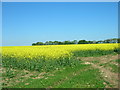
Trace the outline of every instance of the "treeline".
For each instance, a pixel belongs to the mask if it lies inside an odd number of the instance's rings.
[[[46,41],[45,43],[41,42],[32,43],[32,45],[60,45],[73,44],[92,44],[105,43],[120,43],[120,38],[112,38],[114,39],[109,39],[96,41],[90,41],[82,40],[76,41],[78,40],[68,41],[62,41],[64,42],[58,41]]]

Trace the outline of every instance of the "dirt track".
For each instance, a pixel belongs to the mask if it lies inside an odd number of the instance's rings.
[[[110,62],[113,60],[117,60],[118,58],[119,56],[120,58],[120,56],[116,55],[105,55],[107,56],[95,57],[78,57],[77,59],[81,60],[85,62],[84,64],[90,64],[93,66],[91,67],[98,68],[100,71],[102,76],[105,81],[109,82],[109,84],[114,86],[114,88],[118,88],[119,87],[118,82],[119,78],[118,77],[118,73],[113,72],[109,69],[111,68],[106,68],[102,66],[100,66],[100,64],[109,63],[110,63],[114,64],[118,66],[118,63],[116,62]],[[93,63],[90,61],[97,61],[100,63]],[[107,85],[106,86],[106,88],[110,88],[107,84],[108,83],[103,83]]]

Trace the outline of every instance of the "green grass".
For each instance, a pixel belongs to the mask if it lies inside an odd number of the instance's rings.
[[[110,64],[110,67],[112,67],[112,71],[118,73],[119,71],[118,70],[118,66],[113,64]]]
[[[103,83],[105,82],[101,76],[99,69],[95,69],[90,65],[81,64],[85,61],[76,60],[76,57],[87,57],[91,56],[93,57],[105,55],[110,54],[117,54],[113,51],[108,51],[94,50],[92,51],[79,51],[73,52],[74,54],[73,58],[69,59],[68,58],[57,60],[47,60],[49,61],[41,60],[37,60],[40,62],[34,62],[34,60],[29,63],[26,63],[25,60],[20,60],[20,62],[17,62],[17,57],[16,59],[10,58],[3,58],[3,65],[6,69],[6,73],[3,73],[4,81],[7,77],[7,79],[11,80],[11,86],[8,86],[8,88],[46,88],[50,87],[57,88],[104,88],[105,86]],[[116,65],[110,63],[107,63],[103,64],[99,64],[105,67],[111,67],[113,72],[117,72],[118,69]],[[43,76],[43,78],[38,79],[34,79],[32,78],[38,77],[39,73],[41,73],[42,72],[46,72]],[[33,72],[33,71],[37,71],[33,75],[26,78],[22,77],[23,76]],[[99,63],[99,61],[90,61],[95,64]],[[24,69],[29,71],[29,73],[23,72],[23,68]],[[4,83],[3,87],[7,87],[6,84],[7,83]],[[120,58],[119,60],[114,61],[116,62],[120,62]],[[19,80],[20,82],[16,82],[17,79]],[[50,74],[53,74],[53,76],[50,76]],[[26,83],[29,83],[27,86]],[[19,78],[15,79],[17,77]],[[109,83],[106,84],[109,85]],[[22,81],[23,79],[23,82],[21,82]]]
[[[81,51],[77,51],[73,52],[74,56],[71,58],[67,57],[63,59],[63,58],[56,60],[46,60],[42,59],[40,61],[38,57],[38,60],[34,60],[33,58],[33,60],[29,60],[29,58],[20,58],[4,57],[2,59],[3,67],[6,67],[16,69],[22,69],[20,70],[24,69],[33,71],[37,71],[41,72],[45,71],[49,72],[48,71],[56,70],[54,69],[59,68],[66,66],[70,66],[71,67],[76,65],[80,62],[76,60],[75,61],[75,57],[84,57],[95,56],[93,57],[100,56],[110,54],[115,54],[117,53],[114,53],[118,51],[110,50],[85,50]]]
[[[119,65],[120,63],[120,59],[118,59],[114,61],[117,62]]]
[[[62,68],[63,67],[69,66],[70,67],[76,66],[79,62],[80,64],[80,61],[79,60],[75,60],[75,57],[71,58],[72,59],[67,58],[56,60],[36,60],[36,63],[35,60],[31,60],[27,63],[26,64],[26,60],[22,59],[24,60],[20,59],[22,60],[17,60],[17,57],[16,59],[7,57],[8,58],[4,58],[2,59],[3,65],[3,67],[11,68],[16,69],[22,69],[20,70],[24,69],[32,71],[34,71],[45,72],[43,71],[47,72]]]
[[[117,55],[117,51],[111,50],[101,50],[97,49],[99,50],[82,50],[84,51],[80,50],[82,51],[77,51],[73,52],[74,54],[74,56],[79,57],[92,57],[90,56],[94,57],[106,55],[111,54],[115,55],[116,53]]]
[[[80,65],[78,65],[72,68],[71,67],[67,67],[64,69],[58,70],[51,72],[45,74],[44,77],[45,78],[37,79],[32,79],[31,77],[26,80],[25,82],[19,83],[14,86],[8,87],[11,88],[46,88],[50,87],[57,88],[95,88],[99,87],[103,88],[106,86],[103,84],[104,80],[102,80],[98,69],[93,69],[90,65],[86,65],[82,64]],[[55,76],[48,76],[52,73]],[[24,85],[27,83],[29,83],[29,85]]]
[[[95,64],[100,63],[100,61],[98,60],[94,60],[96,61],[89,61]]]
[[[112,72],[118,73],[119,72],[118,69],[118,65],[113,64],[109,62],[109,63],[100,64],[100,66],[108,67],[109,68],[110,67]]]
[[[98,71],[100,70],[96,69],[89,69],[91,70],[87,70],[83,72],[80,72],[75,76],[67,80],[63,83],[57,86],[54,87],[59,88],[63,88],[61,87],[66,88],[96,88],[101,87],[102,88],[106,86],[103,84],[104,81],[100,79],[100,75]]]

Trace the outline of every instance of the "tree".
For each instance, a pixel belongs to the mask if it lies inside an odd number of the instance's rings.
[[[70,41],[64,41],[63,44],[70,44]]]
[[[58,44],[61,45],[64,43],[59,41]]]
[[[32,46],[36,45],[36,43],[32,43]]]
[[[118,43],[120,43],[120,38],[117,39]]]
[[[54,43],[52,41],[48,41],[48,44],[51,45]]]
[[[92,44],[94,42],[92,41],[87,41],[88,44]]]
[[[77,43],[80,44],[86,44],[89,43],[85,40],[81,40]]]
[[[72,43],[73,44],[77,44],[78,43],[77,40],[73,40]]]
[[[49,42],[47,41],[46,40],[45,45],[49,45]]]
[[[92,41],[80,40],[79,41],[75,40],[71,41],[62,41],[64,42],[56,41],[47,41],[44,43],[42,42],[32,43],[32,45],[58,45],[71,44],[90,44],[97,43],[95,44],[100,43],[120,43],[120,38],[111,38],[113,39],[108,39],[101,41],[103,40],[95,41],[96,40]]]
[[[43,45],[45,43],[41,42],[37,42],[36,45]]]
[[[52,41],[53,45],[58,45],[58,41],[53,41],[53,43]]]

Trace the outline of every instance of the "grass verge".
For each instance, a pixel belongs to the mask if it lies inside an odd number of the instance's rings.
[[[105,81],[101,79],[99,70],[97,69],[92,68],[91,65],[79,64],[81,65],[78,65],[72,68],[70,67],[62,68],[62,69],[47,73],[44,74],[42,78],[37,78],[36,80],[35,77],[41,76],[37,75],[34,76],[34,74],[32,77],[28,77],[26,81],[17,83],[13,86],[8,86],[8,88],[99,88],[97,87],[102,88],[106,87],[105,86]]]

